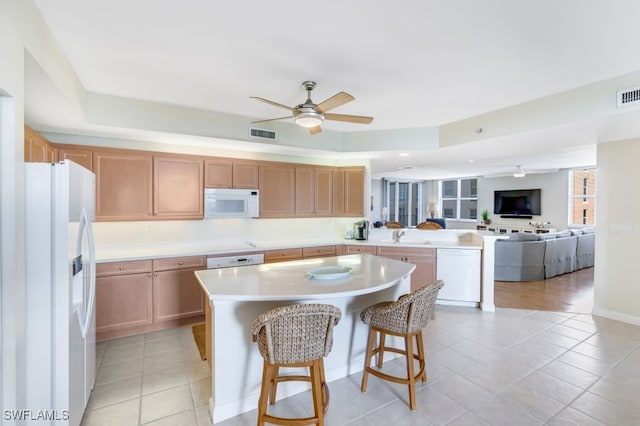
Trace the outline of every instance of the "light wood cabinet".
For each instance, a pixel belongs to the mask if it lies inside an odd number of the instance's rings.
[[[295,215],[295,165],[284,163],[265,163],[260,165],[259,172],[260,204],[260,217],[290,217]]]
[[[314,171],[314,213],[319,216],[332,216],[333,187],[333,173],[331,169],[320,169],[316,168]]]
[[[344,182],[344,178],[345,174],[343,169],[337,168],[333,170],[332,177],[332,216],[344,216],[345,214]]]
[[[148,325],[153,322],[152,279],[152,266],[151,261],[135,261],[133,262],[120,262],[96,265],[96,332],[98,340],[120,334],[125,336],[127,329]]]
[[[203,315],[205,307],[205,300],[204,293],[195,276],[194,271],[206,268],[206,258],[202,256],[189,257],[154,260],[153,265],[154,270],[153,279],[153,319],[155,323]]]
[[[209,159],[205,160],[205,188],[225,188],[248,189],[258,189],[259,185],[259,162],[241,161],[229,159],[215,158],[217,159]]]
[[[202,219],[204,210],[203,159],[193,158],[167,157],[155,156],[153,160],[154,167],[153,174],[154,179],[153,204],[153,214],[156,218],[165,219]]]
[[[411,276],[411,292],[436,280],[436,249],[430,248],[396,247],[380,246],[377,249],[377,255],[380,256],[414,264],[417,266]]]
[[[60,162],[67,159],[76,163],[84,167],[89,170],[93,170],[93,151],[89,149],[82,149],[74,147],[69,147],[62,145],[57,145],[58,153],[58,158]]]
[[[265,263],[271,263],[283,261],[298,260],[302,259],[302,248],[292,248],[290,249],[284,249],[268,250],[264,252],[264,259]]]
[[[296,216],[332,216],[332,187],[333,185],[331,169],[325,168],[296,167],[296,175],[295,186],[296,190],[295,197],[295,210]]]
[[[324,246],[304,247],[302,249],[302,259],[312,258],[327,257],[336,256],[336,245],[328,245]]]
[[[154,156],[145,152],[121,150],[98,150],[93,152],[93,170],[96,175],[96,216],[99,221],[146,220],[155,219],[198,219],[203,217],[203,160],[195,157],[176,157]]]
[[[56,148],[43,136],[26,125],[24,127],[24,161],[27,162],[50,162],[49,163],[57,161],[57,155]]]
[[[344,253],[345,255],[352,254],[356,254],[365,253],[375,255],[377,254],[377,250],[376,246],[358,245],[345,245],[344,248]]]
[[[93,151],[93,170],[96,175],[96,220],[101,221],[146,220],[153,218],[153,160],[150,154],[124,150],[122,151]]]
[[[345,216],[355,216],[360,217],[364,216],[365,210],[365,202],[364,198],[365,194],[364,167],[358,167],[356,168],[344,168],[344,190]]]

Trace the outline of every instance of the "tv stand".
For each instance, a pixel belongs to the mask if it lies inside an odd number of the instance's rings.
[[[502,218],[515,219],[532,219],[532,215],[501,215],[500,217]]]
[[[494,224],[478,224],[475,229],[480,230],[489,231],[498,234],[508,234],[516,232],[532,233],[539,234],[549,233],[553,233],[557,232],[557,228],[543,227],[523,226],[521,227],[508,225]]]

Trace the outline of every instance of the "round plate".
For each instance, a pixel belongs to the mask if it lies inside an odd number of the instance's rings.
[[[310,277],[316,279],[335,279],[347,277],[351,274],[351,268],[342,266],[324,266],[320,267],[314,268],[306,272]]]

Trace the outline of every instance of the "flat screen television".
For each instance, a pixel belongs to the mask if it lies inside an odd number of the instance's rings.
[[[541,189],[523,189],[521,190],[498,190],[494,191],[494,214],[517,216],[541,215]]]

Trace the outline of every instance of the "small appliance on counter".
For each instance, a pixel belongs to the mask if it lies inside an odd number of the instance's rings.
[[[360,220],[362,221],[355,222],[354,225],[354,230],[353,234],[355,240],[367,240],[368,238],[368,232],[369,222],[365,220]]]

